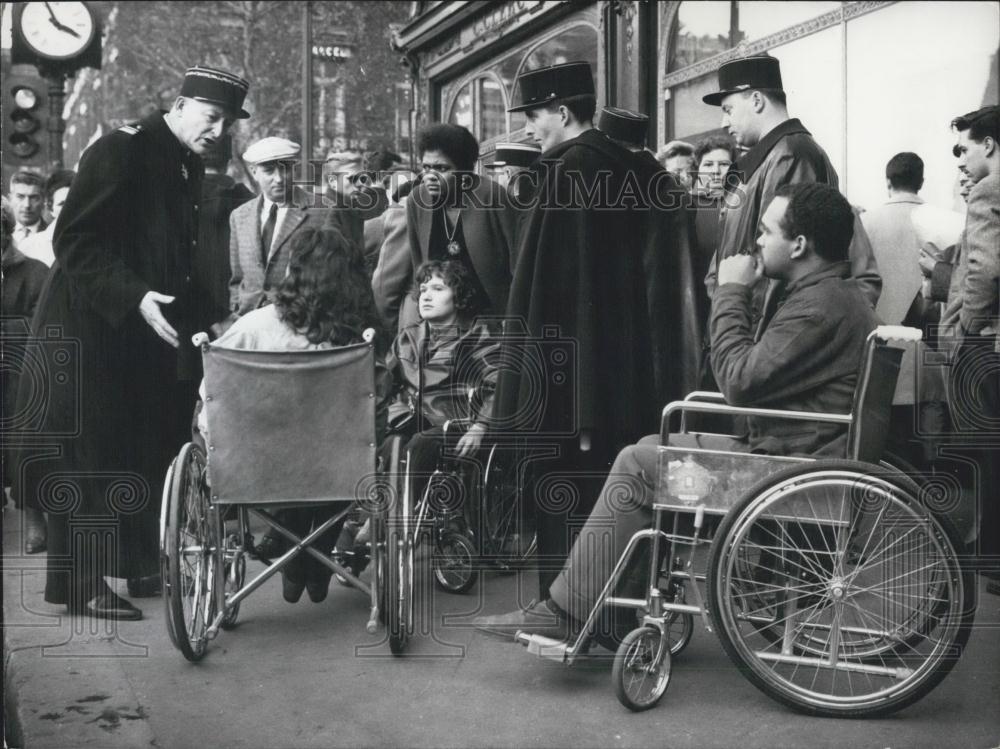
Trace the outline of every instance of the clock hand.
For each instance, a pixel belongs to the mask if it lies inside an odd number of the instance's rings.
[[[51,24],[59,30],[70,34],[75,37],[80,38],[80,36],[76,31],[60,22],[55,15],[53,10],[49,2],[44,2],[44,4],[49,13],[50,18],[49,19]]]

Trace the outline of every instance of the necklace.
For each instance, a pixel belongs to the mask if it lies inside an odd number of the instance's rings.
[[[456,219],[454,228],[450,233],[448,230],[448,224],[449,226],[447,211],[443,209],[443,215],[445,232],[448,240],[446,247],[447,252],[452,256],[457,256],[461,251],[460,245],[455,238],[457,234],[458,229],[461,218],[461,212]]]

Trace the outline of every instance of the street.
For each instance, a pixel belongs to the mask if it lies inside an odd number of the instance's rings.
[[[63,608],[42,602],[44,558],[4,556],[5,681],[8,716],[16,712],[18,747],[241,747],[566,747],[975,747],[983,749],[1000,745],[1000,599],[981,592],[975,630],[962,660],[940,686],[919,703],[887,719],[856,721],[809,718],[789,711],[754,688],[729,661],[715,637],[698,626],[691,644],[675,661],[670,685],[660,704],[646,713],[631,714],[616,701],[611,685],[611,654],[595,646],[592,655],[570,667],[531,656],[518,645],[473,631],[464,622],[478,613],[507,611],[518,596],[526,604],[533,592],[533,575],[513,576],[486,572],[468,595],[454,596],[435,591],[430,609],[427,595],[418,596],[417,630],[403,657],[391,657],[382,635],[366,635],[367,599],[334,583],[326,602],[287,604],[280,598],[280,582],[274,578],[243,604],[237,628],[219,633],[201,663],[187,663],[167,638],[161,599],[136,599],[146,618],[117,626],[65,616]],[[19,549],[17,511],[4,512],[4,550]],[[433,636],[419,630],[433,620]]]

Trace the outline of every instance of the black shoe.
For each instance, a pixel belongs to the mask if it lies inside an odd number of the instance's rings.
[[[150,576],[132,577],[127,579],[127,590],[129,597],[134,598],[154,597],[160,595],[162,591],[161,578],[160,574],[148,575]]]
[[[269,562],[285,553],[286,549],[286,545],[284,539],[270,535],[265,535],[262,539],[260,543],[253,547],[253,551],[252,556],[263,562]]]
[[[143,619],[142,612],[128,601],[118,596],[109,590],[97,595],[86,603],[80,610],[73,613],[97,618],[134,621]]]
[[[321,574],[316,577],[307,579],[305,584],[306,590],[311,601],[315,603],[321,602],[327,598],[331,578],[331,574]]]
[[[290,603],[295,603],[299,601],[306,586],[305,581],[300,581],[292,579],[288,576],[287,572],[282,571],[282,593],[285,600]]]

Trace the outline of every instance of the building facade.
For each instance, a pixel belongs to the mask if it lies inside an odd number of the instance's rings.
[[[516,95],[513,82],[521,71],[572,60],[587,60],[595,70],[598,102],[645,112],[652,120],[648,145],[653,148],[675,138],[694,140],[720,128],[720,110],[703,104],[700,97],[715,87],[717,67],[732,58],[766,52],[780,59],[790,114],[801,119],[829,154],[841,178],[841,188],[856,205],[874,205],[885,199],[884,166],[899,151],[918,152],[926,163],[925,198],[946,207],[958,207],[950,121],[954,116],[998,101],[997,52],[1000,45],[1000,5],[994,2],[874,2],[691,0],[683,2],[552,2],[521,0],[513,2],[412,2],[410,19],[394,33],[394,44],[409,62],[412,78],[415,126],[438,120],[465,125],[480,139],[482,156],[488,161],[498,140],[524,140],[522,115],[504,111]]]

